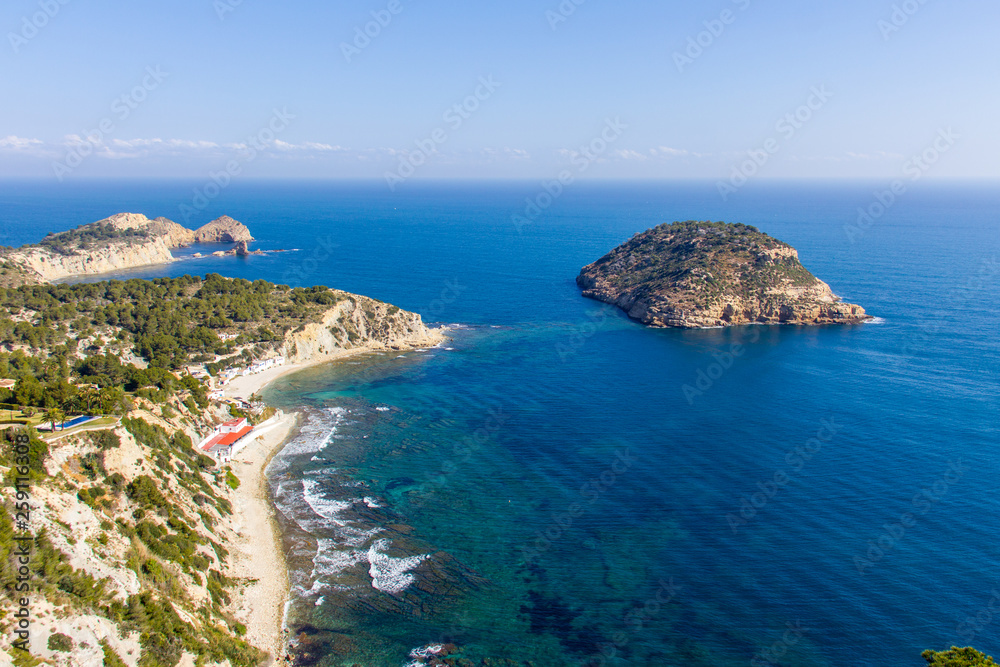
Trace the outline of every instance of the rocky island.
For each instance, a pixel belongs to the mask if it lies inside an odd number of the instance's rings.
[[[46,236],[41,242],[4,251],[0,257],[0,284],[11,285],[50,282],[75,276],[100,274],[151,265],[168,263],[174,260],[172,250],[198,243],[236,244],[246,253],[246,243],[254,240],[248,228],[228,216],[221,217],[196,230],[191,230],[164,217],[151,220],[142,214],[120,213],[103,220],[80,226],[75,229]]]
[[[756,323],[810,325],[863,322],[872,319],[861,306],[846,303],[802,265],[794,248],[748,225],[717,222],[688,221],[661,225],[635,236],[595,262],[583,268],[577,279],[584,296],[615,305],[634,319],[653,327],[702,328]]]

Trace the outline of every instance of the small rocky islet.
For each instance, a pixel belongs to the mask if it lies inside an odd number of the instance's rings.
[[[617,306],[631,318],[652,327],[703,328],[751,324],[792,324],[796,325],[857,324],[873,319],[861,306],[844,302],[830,288],[802,265],[797,252],[793,247],[748,225],[719,222],[687,221],[661,225],[636,235],[595,262],[584,267],[576,280],[584,296]]]

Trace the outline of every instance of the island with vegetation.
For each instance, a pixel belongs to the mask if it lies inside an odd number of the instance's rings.
[[[101,665],[151,667],[203,664],[256,665],[280,658],[287,641],[282,637],[282,612],[287,585],[261,470],[267,458],[294,427],[294,421],[253,399],[234,400],[217,389],[238,372],[280,362],[284,371],[354,353],[422,347],[442,341],[440,332],[426,328],[419,316],[380,301],[324,287],[298,288],[213,276],[0,288],[0,475],[4,481],[0,517],[0,607],[6,626],[0,637],[0,664]],[[268,446],[242,461],[218,460],[198,444],[233,420],[261,429]],[[28,653],[16,632],[21,618],[30,629]]]
[[[971,647],[953,647],[949,650],[940,652],[929,650],[923,652],[922,656],[931,667],[998,667],[993,658]]]
[[[68,231],[49,234],[39,243],[0,250],[0,285],[9,286],[56,281],[75,276],[100,274],[174,261],[172,250],[198,243],[229,244],[240,245],[246,252],[246,243],[254,240],[248,228],[230,217],[224,215],[194,231],[161,216],[152,220],[141,214],[119,213],[104,220],[84,225]]]
[[[632,318],[653,327],[703,328],[744,324],[792,324],[805,325],[859,323],[872,319],[861,306],[845,303],[802,265],[794,248],[748,225],[690,221],[661,225],[635,236],[595,262],[583,268],[576,280],[585,296],[618,306]]]

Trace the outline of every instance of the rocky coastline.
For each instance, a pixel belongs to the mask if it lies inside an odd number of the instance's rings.
[[[225,397],[208,397],[206,385],[188,373],[220,372],[222,357],[235,363],[244,357],[216,354],[215,361],[173,372],[142,363],[137,368],[156,375],[167,389],[130,391],[124,409],[97,417],[93,426],[73,427],[44,436],[28,430],[3,432],[32,434],[40,474],[33,481],[33,530],[45,535],[45,553],[65,563],[59,573],[39,575],[34,582],[32,648],[41,659],[68,665],[230,664],[235,667],[274,663],[285,658],[288,641],[283,621],[289,588],[285,560],[264,471],[270,459],[296,431],[298,415],[276,413],[262,406],[252,422],[257,424],[256,439],[227,464],[214,462],[194,446],[234,414]],[[249,350],[253,359],[282,356],[289,362],[262,374],[237,377],[226,388],[248,399],[279,376],[317,364],[368,352],[430,347],[444,341],[444,331],[426,327],[419,315],[367,297],[319,287],[308,290],[271,285],[267,296],[255,291],[258,306],[267,306],[267,300],[298,308],[263,334],[259,322],[231,323],[228,332],[242,336],[239,350]],[[130,334],[119,324],[105,324],[69,348],[67,387],[90,392],[92,378],[81,379],[78,362],[103,363],[110,348],[94,351],[90,342],[100,339],[115,349],[132,349]],[[136,281],[134,294],[125,300],[100,295],[117,290],[115,283],[30,286],[17,291],[41,296],[58,294],[99,309],[99,301],[120,305],[142,301],[143,281]],[[244,288],[248,283],[216,276],[204,281],[188,277],[168,280],[157,288],[187,281],[191,290],[156,292],[162,301],[183,301]],[[17,313],[34,327],[45,317],[59,319],[61,311],[38,310],[39,304]],[[0,642],[0,664],[10,664],[17,654],[9,638]],[[58,335],[31,353],[44,360],[62,339]],[[232,316],[241,299],[215,300],[220,313]],[[12,463],[7,457],[0,464],[0,472],[9,473]],[[11,613],[12,600],[4,598],[0,606]],[[58,582],[76,581],[70,589]]]
[[[141,214],[120,213],[103,220],[81,226],[73,230],[47,236],[42,242],[4,251],[0,259],[5,283],[16,284],[51,282],[79,276],[95,275],[173,262],[175,258],[171,251],[198,243],[233,245],[234,254],[251,254],[246,244],[255,240],[246,226],[228,216],[221,216],[194,231],[161,216],[152,220]]]

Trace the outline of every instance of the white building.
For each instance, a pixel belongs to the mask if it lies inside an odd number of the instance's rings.
[[[213,434],[200,443],[198,449],[211,457],[220,463],[229,463],[235,455],[253,440],[253,433],[254,429],[244,417],[225,422],[216,428]]]
[[[283,365],[285,361],[283,357],[273,357],[255,362],[241,372],[245,376],[252,375],[267,371],[273,368]]]

